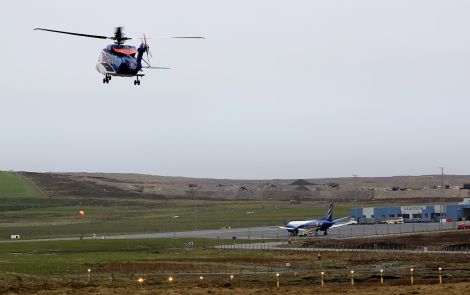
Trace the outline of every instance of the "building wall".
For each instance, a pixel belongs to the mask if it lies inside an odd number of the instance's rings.
[[[450,204],[443,207],[440,205],[415,205],[396,207],[378,207],[356,208],[352,208],[350,211],[352,217],[357,219],[360,223],[369,222],[376,222],[392,218],[402,217],[406,220],[413,221],[439,221],[444,218],[448,219],[457,220],[465,219],[470,220],[470,204]]]

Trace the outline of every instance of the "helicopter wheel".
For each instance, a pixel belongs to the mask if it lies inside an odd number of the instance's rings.
[[[106,78],[103,78],[103,84],[107,83],[107,82]]]

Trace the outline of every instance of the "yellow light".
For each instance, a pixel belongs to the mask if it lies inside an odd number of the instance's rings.
[[[410,272],[413,272],[415,270],[412,268],[411,267]]]
[[[202,279],[205,277],[201,276],[199,278],[200,280],[204,280]]]
[[[351,270],[351,274],[354,274],[354,270]]]
[[[139,278],[137,281],[137,282],[142,283],[144,282],[144,279],[143,278]]]
[[[278,273],[276,273],[276,277],[279,277],[281,275]]]
[[[441,269],[443,268],[439,267],[439,271],[443,270]]]
[[[170,282],[174,281],[173,280],[173,277],[169,277],[168,280]]]
[[[232,274],[230,277],[231,281],[234,277]]]
[[[87,272],[90,273],[91,271],[90,267],[89,269],[88,267]]]
[[[385,271],[382,269],[380,269],[380,272],[383,273]]]
[[[325,274],[323,270],[321,273],[321,275],[324,275]]]

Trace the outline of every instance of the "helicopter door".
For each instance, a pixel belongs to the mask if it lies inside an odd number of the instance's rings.
[[[100,56],[99,57],[99,61],[97,65],[96,66],[97,71],[103,74],[114,74],[115,72],[109,61],[105,52],[101,52]]]

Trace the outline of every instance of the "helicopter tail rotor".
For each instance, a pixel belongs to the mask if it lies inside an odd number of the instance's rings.
[[[145,53],[146,51],[147,60],[150,61],[150,58],[153,58],[152,54],[150,50],[150,48],[147,42],[147,39],[145,33],[143,34],[143,38],[141,38],[143,42]]]

